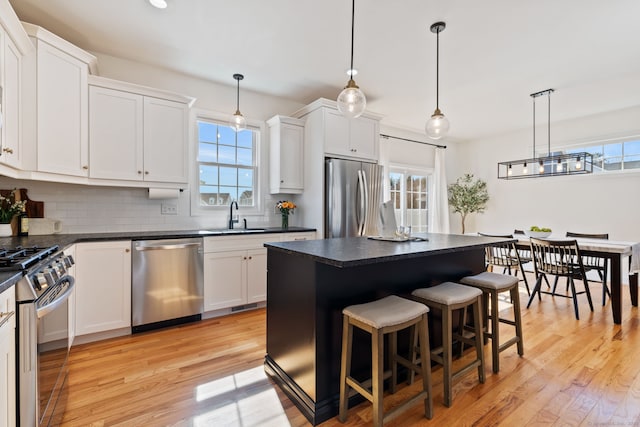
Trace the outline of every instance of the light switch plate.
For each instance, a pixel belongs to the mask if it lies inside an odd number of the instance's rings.
[[[162,203],[161,206],[161,214],[164,215],[177,215],[177,206],[176,204],[168,203]]]

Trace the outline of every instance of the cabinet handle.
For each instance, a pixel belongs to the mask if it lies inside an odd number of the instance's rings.
[[[14,314],[13,310],[12,312],[10,312],[4,313],[0,312],[0,327],[2,327]]]
[[[284,180],[281,180],[280,183],[284,183]]]
[[[138,170],[137,172],[138,174],[142,174],[142,171]]]
[[[86,165],[85,165],[83,166],[82,167],[83,170],[87,170],[90,168]]]
[[[13,149],[9,148],[6,148],[6,147],[1,150],[7,153],[12,154],[13,154]]]

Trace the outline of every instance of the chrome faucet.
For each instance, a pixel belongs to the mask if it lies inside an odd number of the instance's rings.
[[[238,208],[238,205],[236,201],[232,201],[230,204],[230,210],[229,223],[228,227],[229,229],[233,229],[234,227],[234,223],[238,223],[239,220],[238,219],[234,219],[233,214],[233,207],[235,204],[236,210],[237,212]]]

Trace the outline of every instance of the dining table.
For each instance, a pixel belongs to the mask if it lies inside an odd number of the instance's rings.
[[[628,275],[630,298],[632,306],[638,307],[638,274],[640,270],[640,242],[621,241],[586,238],[570,238],[551,235],[544,239],[551,240],[576,240],[582,256],[594,256],[603,258],[610,261],[610,276],[611,306],[614,324],[622,324],[622,280],[624,273],[623,259],[628,259]],[[519,249],[530,249],[530,238],[522,234],[513,234],[517,240],[516,245]]]

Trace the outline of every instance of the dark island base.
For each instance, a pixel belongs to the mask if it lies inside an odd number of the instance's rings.
[[[390,294],[407,295],[415,288],[435,285],[447,280],[456,281],[467,275],[484,271],[484,248],[480,247],[460,248],[455,251],[428,252],[421,256],[342,268],[325,264],[303,254],[268,249],[267,355],[265,359],[265,370],[314,426],[338,414],[340,358],[342,329],[342,309],[351,304],[371,301]],[[362,380],[369,377],[371,371],[370,336],[356,329],[354,333],[352,375]],[[439,314],[434,311],[430,314],[430,336],[432,345],[437,346],[441,342]],[[398,351],[408,348],[408,333],[398,336]],[[357,404],[359,399],[354,399],[349,406]]]

